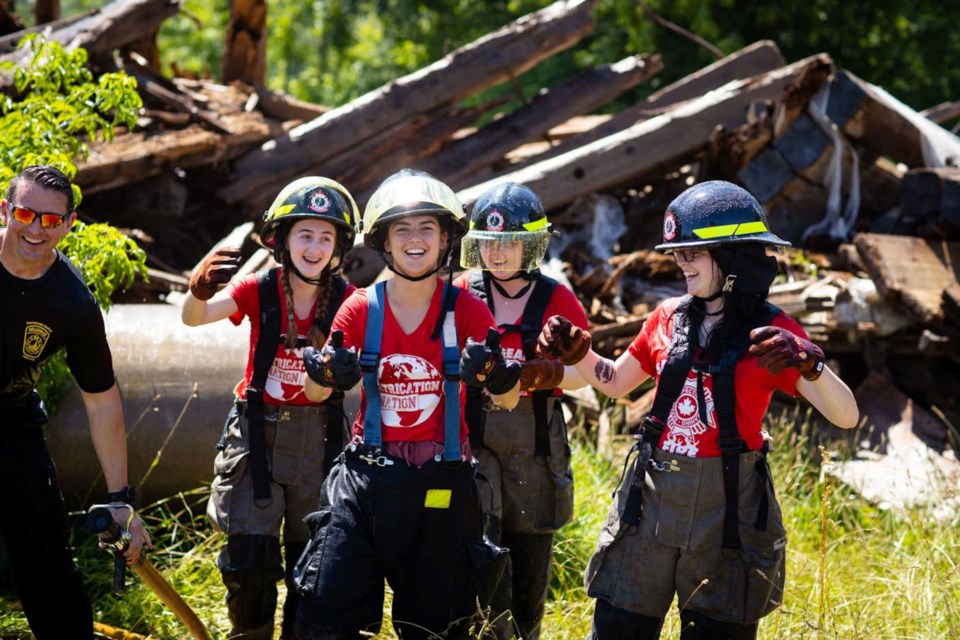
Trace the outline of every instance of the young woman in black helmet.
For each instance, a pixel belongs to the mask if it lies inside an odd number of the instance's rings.
[[[455,283],[485,300],[501,332],[501,347],[506,360],[524,363],[520,384],[523,395],[517,407],[508,413],[489,406],[481,386],[468,389],[467,409],[470,436],[481,480],[478,485],[488,533],[493,541],[510,549],[510,559],[492,604],[494,635],[500,640],[518,636],[527,640],[539,638],[550,574],[554,532],[571,519],[573,506],[573,480],[565,422],[559,403],[560,387],[575,388],[585,383],[572,367],[565,380],[563,365],[555,358],[537,359],[533,351],[545,320],[559,314],[584,330],[588,322],[581,304],[569,289],[538,271],[552,234],[540,199],[524,185],[508,182],[494,186],[480,196],[472,209],[468,231],[461,244],[461,266],[474,270]]]
[[[688,296],[666,300],[658,306],[628,350],[614,363],[590,350],[590,335],[561,318],[550,318],[541,335],[540,347],[575,367],[596,388],[613,397],[623,396],[652,375],[658,380],[655,400],[633,452],[636,457],[620,488],[585,577],[589,595],[597,599],[591,640],[656,639],[674,596],[679,599],[682,640],[755,639],[759,620],[782,603],[786,536],[766,459],[768,446],[761,423],[775,389],[806,397],[829,421],[843,428],[855,427],[859,413],[850,389],[825,365],[822,350],[808,341],[799,324],[765,301],[778,267],[764,248],[790,245],[770,232],[763,209],[752,195],[732,183],[713,181],[692,186],[672,202],[664,215],[663,242],[656,248],[672,253],[686,280]]]
[[[208,513],[213,524],[227,535],[227,543],[217,560],[227,589],[228,612],[232,625],[231,638],[272,640],[277,594],[276,582],[286,575],[288,594],[283,608],[282,639],[292,638],[292,624],[301,599],[290,586],[292,567],[310,536],[302,518],[316,507],[325,470],[343,447],[342,395],[321,394],[312,400],[305,395],[302,351],[306,345],[321,346],[326,339],[334,313],[355,288],[337,274],[346,252],[353,244],[357,207],[348,191],[336,182],[320,177],[303,177],[281,190],[266,214],[259,240],[272,251],[280,266],[231,281],[239,265],[239,249],[225,248],[211,254],[194,274],[181,316],[187,325],[196,326],[228,318],[237,325],[247,316],[251,324],[250,349],[244,379],[237,384],[235,403],[228,416],[216,461]],[[287,570],[281,560],[281,528]],[[218,293],[218,288],[230,281],[228,288]]]
[[[460,379],[461,349],[470,348],[490,366],[484,373],[492,388],[495,402],[515,404],[519,366],[509,366],[482,343],[495,323],[483,302],[435,275],[447,262],[453,241],[463,233],[463,208],[450,188],[426,173],[404,170],[387,178],[370,197],[363,214],[364,241],[383,256],[395,276],[359,292],[340,309],[333,323],[333,337],[323,349],[305,351],[310,393],[331,387],[346,391],[362,381],[361,407],[353,428],[353,439],[323,485],[319,511],[308,517],[314,534],[297,568],[296,584],[307,599],[298,616],[296,630],[302,640],[353,640],[365,633],[377,634],[382,623],[385,579],[393,590],[393,625],[401,639],[466,638],[478,597],[487,598],[476,585],[481,578],[496,579],[496,552],[482,542],[480,511],[463,407],[465,395]]]

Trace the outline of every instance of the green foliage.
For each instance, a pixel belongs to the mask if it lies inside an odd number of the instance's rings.
[[[96,81],[87,66],[87,53],[82,48],[66,52],[58,42],[48,42],[37,34],[24,37],[19,49],[24,58],[19,66],[10,62],[0,65],[0,72],[12,73],[19,97],[4,96],[0,102],[0,190],[5,191],[10,180],[28,165],[43,164],[55,165],[71,178],[76,174],[75,159],[87,157],[90,140],[112,138],[117,126],[133,127],[142,103],[136,88],[136,80],[121,73],[102,74]],[[77,223],[59,246],[80,270],[101,307],[109,309],[111,293],[132,283],[136,275],[146,276],[145,253],[110,225]],[[53,411],[68,384],[68,370],[62,351],[46,361],[38,389]],[[82,195],[79,188],[73,185],[75,203],[79,203]]]

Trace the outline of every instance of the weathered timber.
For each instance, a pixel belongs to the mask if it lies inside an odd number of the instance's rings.
[[[710,91],[736,80],[741,80],[773,71],[787,63],[774,42],[766,40],[755,43],[669,85],[635,105],[622,111],[591,129],[570,137],[538,156],[517,164],[510,170],[516,170],[533,163],[560,155],[594,141],[611,135],[664,112],[682,102],[699,98]],[[719,122],[730,129],[743,121],[737,113],[730,122]]]
[[[812,67],[832,67],[829,56],[820,54],[766,74],[745,80],[738,80],[662,115],[567,153],[530,166],[497,179],[523,183],[538,193],[546,208],[551,209],[571,201],[579,195],[612,187],[643,175],[655,167],[675,162],[701,152],[708,146],[712,131],[718,123],[733,120],[743,114],[743,105],[756,100],[775,99],[791,83]],[[486,189],[493,185],[491,181],[459,192],[462,201],[470,205]]]
[[[266,61],[267,27],[266,23],[267,9],[266,0],[232,0],[230,4],[230,15],[227,27],[225,49],[221,65],[223,81],[227,83],[238,80],[257,86],[264,85]]]
[[[926,167],[909,170],[902,180],[901,208],[903,212],[908,213],[916,219],[929,221],[931,229],[938,229],[941,235],[955,235],[960,229],[960,168],[933,168]]]
[[[440,177],[453,188],[464,186],[464,179],[478,168],[493,163],[521,144],[546,134],[553,126],[558,125],[575,116],[593,111],[660,72],[663,66],[661,56],[640,54],[613,63],[586,70],[555,87],[542,90],[530,103],[494,121],[470,136],[451,142],[425,162],[424,168]]]
[[[122,48],[147,36],[157,29],[163,20],[175,14],[179,8],[179,0],[116,0],[100,10],[92,12],[81,18],[55,22],[48,26],[53,28],[47,40],[60,42],[66,49],[85,48],[92,58],[110,54],[113,50]],[[0,56],[0,62],[10,61],[17,64],[25,60],[26,51],[17,50]],[[12,74],[0,74],[0,91],[12,91]],[[23,35],[11,34],[8,38],[18,39]]]
[[[286,135],[271,141],[237,162],[231,181],[218,191],[218,196],[230,204],[245,201],[254,193],[286,181],[290,178],[313,170],[351,146],[405,120],[450,104],[467,96],[521,74],[543,60],[581,40],[594,27],[593,10],[598,0],[561,0],[456,50],[429,66],[387,84],[292,130]]]
[[[22,38],[27,35],[51,29],[62,29],[69,25],[80,21],[97,14],[98,10],[90,11],[59,20],[54,24],[44,24],[25,27],[16,14],[10,14],[10,18],[15,21],[9,24],[3,19],[3,26],[0,31],[3,35],[0,39],[0,54],[6,54],[15,51]]]
[[[854,243],[872,280],[881,294],[899,301],[907,311],[925,325],[939,324],[944,318],[943,305],[943,291],[957,284],[960,273],[960,243],[941,241],[932,241],[914,237],[861,233],[854,238]]]
[[[255,91],[256,100],[248,104],[249,108],[256,108],[269,117],[279,120],[286,121],[292,120],[307,121],[312,120],[330,111],[329,107],[300,100],[283,93],[272,91],[259,85]]]
[[[909,117],[911,110],[878,89],[847,71],[839,71],[832,81],[826,115],[851,139],[867,153],[874,157],[887,156],[912,168],[932,165],[924,156],[924,139],[926,132],[918,126],[917,120],[923,120],[914,112],[915,120]],[[933,128],[950,147],[955,161],[960,161],[960,139],[927,120],[926,124]]]
[[[945,102],[919,112],[920,115],[925,117],[938,124],[960,117],[960,101]]]

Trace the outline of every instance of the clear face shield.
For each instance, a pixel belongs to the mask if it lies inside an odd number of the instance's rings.
[[[461,241],[461,266],[466,269],[480,269],[492,271],[513,273],[519,271],[531,271],[540,267],[550,241],[550,233],[546,231],[532,232],[495,232],[471,230]]]

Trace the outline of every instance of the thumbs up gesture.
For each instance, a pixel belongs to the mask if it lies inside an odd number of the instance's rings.
[[[486,388],[492,395],[501,395],[510,391],[518,382],[521,371],[521,365],[516,362],[505,362],[500,346],[500,335],[497,329],[490,327],[485,343],[479,343],[468,337],[467,343],[461,354],[461,378],[466,385]]]

